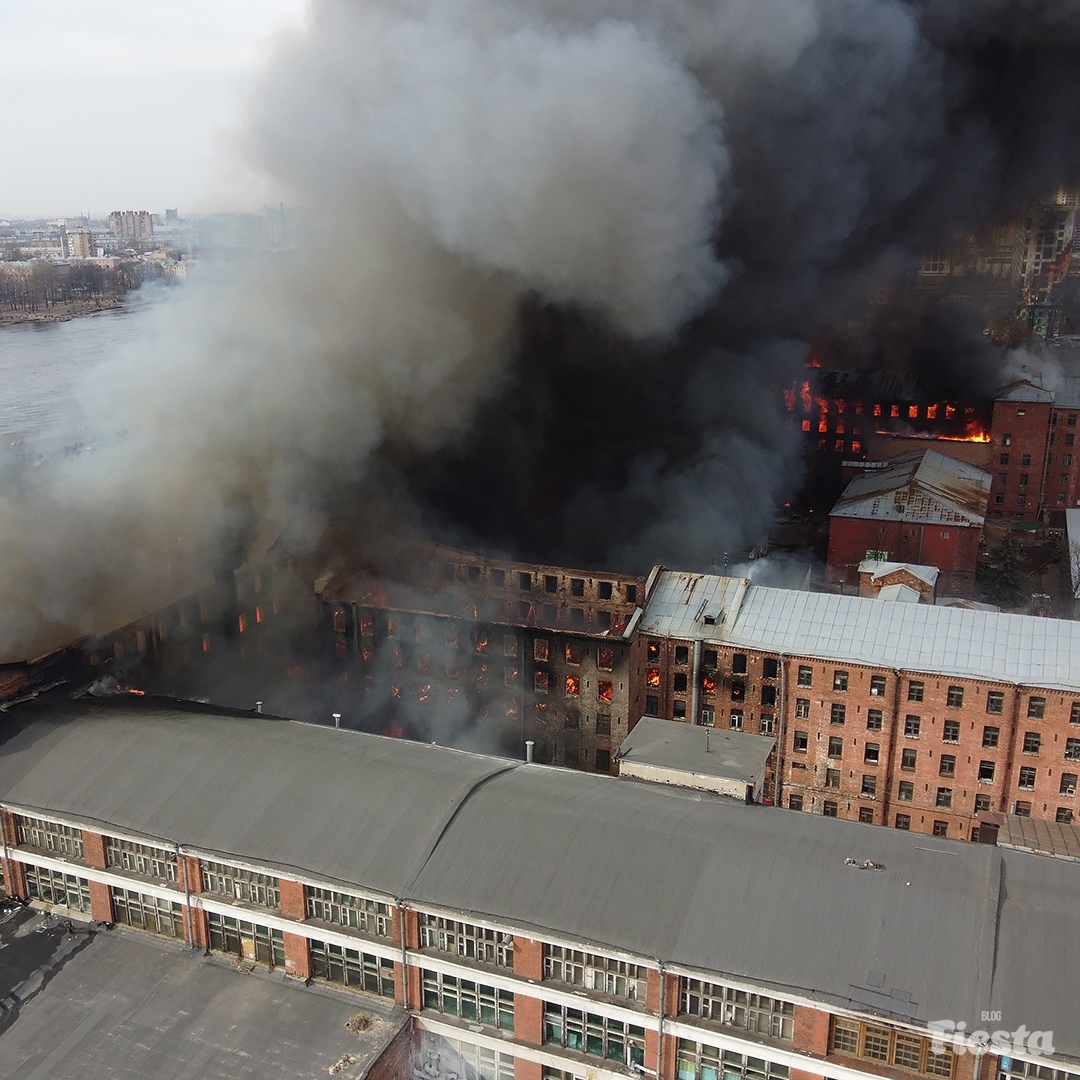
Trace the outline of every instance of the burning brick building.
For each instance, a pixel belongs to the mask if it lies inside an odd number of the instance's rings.
[[[966,839],[977,839],[983,815],[1006,812],[1064,823],[1073,821],[1080,757],[1080,624],[1060,620],[752,586],[747,580],[660,570],[654,574],[633,650],[634,710],[661,718],[720,726],[777,738],[774,782],[765,795],[786,808]]]
[[[519,756],[526,740],[534,740],[537,761],[608,773],[615,750],[636,718],[630,709],[630,657],[632,636],[646,581],[639,577],[489,559],[445,547],[412,552],[388,573],[361,572],[322,578],[317,584],[323,626],[333,635],[334,651],[349,685],[356,688],[351,700],[355,715],[382,717],[382,730],[428,739],[459,717],[464,738]]]
[[[860,563],[869,558],[937,567],[940,571],[939,588],[944,595],[972,595],[991,479],[988,473],[931,449],[898,457],[877,467],[869,467],[851,481],[830,513],[828,567],[835,579],[858,585]]]

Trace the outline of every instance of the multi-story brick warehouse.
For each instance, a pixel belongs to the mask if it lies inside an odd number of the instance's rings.
[[[1062,822],[1073,821],[1080,768],[1080,625],[1068,621],[753,586],[746,580],[664,571],[652,575],[632,659],[634,712],[777,736],[778,750],[772,799],[787,808],[964,839],[977,839],[981,813],[1008,812]]]
[[[387,575],[365,573],[327,578],[317,583],[323,625],[334,634],[334,649],[356,690],[357,712],[385,711],[388,727],[425,739],[442,736],[454,722],[507,753],[520,755],[526,740],[534,740],[537,761],[607,773],[630,723],[629,641],[645,585],[642,577],[488,559],[439,546],[411,552]]]
[[[647,1075],[666,1080],[850,1080],[886,1076],[975,1080],[1041,1077],[1050,1040],[1055,1080],[1080,1078],[1072,957],[1080,925],[1075,899],[1080,868],[1072,862],[743,806],[733,800],[275,719],[145,700],[40,700],[8,713],[8,739],[0,748],[3,869],[9,889],[204,948],[247,956],[296,978],[329,981],[396,1000],[413,1016],[415,1068],[428,1075],[530,1080]],[[1042,1032],[1008,1052],[975,1054],[950,1034],[935,1044],[936,1020],[981,1031],[986,1015],[1002,1018],[997,1027]],[[400,1044],[392,1050],[401,1076],[410,1075]]]

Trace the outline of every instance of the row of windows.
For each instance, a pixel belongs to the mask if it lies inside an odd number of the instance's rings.
[[[90,914],[91,904],[88,880],[73,875],[27,864],[24,866],[27,894],[30,899],[66,906],[71,909]]]
[[[175,851],[156,846],[137,843],[109,836],[106,840],[107,865],[146,877],[174,882],[178,880],[177,858]]]
[[[514,1031],[514,996],[511,992],[498,989],[470,980],[426,970],[422,971],[423,1008],[432,1009],[444,1014],[478,1022],[510,1032]]]
[[[679,1038],[677,1052],[677,1080],[788,1080],[790,1073],[789,1068],[758,1057],[748,1056]]]
[[[422,948],[428,948],[494,965],[513,968],[513,936],[507,933],[420,912],[419,918],[420,944]]]
[[[113,917],[115,922],[173,938],[184,939],[185,935],[182,917],[182,909],[179,903],[116,887],[111,887]]]
[[[57,853],[72,858],[82,860],[84,856],[82,834],[80,829],[33,817],[17,815],[17,835],[19,844]]]
[[[285,962],[283,932],[233,917],[210,912],[207,916],[210,949],[233,954],[239,958],[253,960],[272,966],[284,966]]]
[[[644,1027],[576,1009],[544,1002],[543,1037],[545,1044],[560,1046],[599,1058],[630,1065],[644,1066],[645,1031]]]
[[[839,1051],[886,1064],[910,1069],[930,1076],[952,1078],[956,1058],[951,1050],[946,1049],[941,1053],[934,1053],[929,1039],[903,1033],[878,1025],[833,1017],[830,1046],[833,1051]]]
[[[308,918],[345,926],[380,937],[389,938],[392,934],[390,909],[387,904],[359,896],[311,886],[304,887]]]
[[[612,958],[559,946],[545,944],[543,951],[543,974],[544,978],[590,989],[601,993],[636,1001],[645,1002],[647,973],[646,968],[636,964]]]
[[[395,990],[393,961],[334,944],[311,940],[310,947],[311,974],[315,977],[392,998]]]
[[[424,1076],[439,1077],[455,1075],[463,1080],[514,1080],[514,1057],[488,1048],[423,1031],[421,1035],[421,1071]],[[571,1077],[547,1076],[550,1071],[553,1075],[557,1071],[544,1069],[544,1080],[575,1080]]]
[[[205,860],[201,865],[204,891],[221,895],[270,908],[279,909],[281,905],[280,882],[278,878],[242,868]]]
[[[788,1040],[793,1038],[794,1008],[793,1003],[723,985],[695,979],[680,978],[680,1012],[684,1015],[696,1016],[733,1027]]]

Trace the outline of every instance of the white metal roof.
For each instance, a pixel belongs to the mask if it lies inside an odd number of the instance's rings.
[[[660,574],[653,595],[664,599],[655,609],[651,598],[641,624],[644,633],[742,646],[763,651],[981,679],[1080,692],[1080,622],[922,604],[884,603],[874,599],[755,586],[744,580],[664,571]],[[720,595],[743,598],[736,613],[728,608],[722,626],[708,626],[693,614],[697,609],[693,601],[672,611],[670,597],[679,593],[688,578],[696,579],[693,595]]]
[[[861,562],[858,568],[859,573],[870,573],[873,580],[877,580],[899,571],[905,571],[913,577],[931,586],[935,585],[940,573],[939,567],[917,564],[892,562],[868,559]]]
[[[922,594],[917,590],[907,585],[900,583],[885,586],[880,590],[876,598],[878,601],[917,603],[922,602]]]
[[[1074,598],[1080,599],[1080,509],[1067,509],[1065,513],[1066,523],[1066,539]]]
[[[1041,402],[1046,403],[1054,401],[1054,395],[1049,391],[1026,380],[1020,380],[1001,388],[997,394],[995,400],[1002,401]]]

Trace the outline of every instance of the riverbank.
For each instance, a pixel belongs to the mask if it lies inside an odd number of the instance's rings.
[[[124,298],[114,297],[103,297],[90,300],[82,299],[70,301],[61,301],[35,311],[15,310],[0,310],[0,327],[30,323],[63,322],[77,317],[124,306]]]

